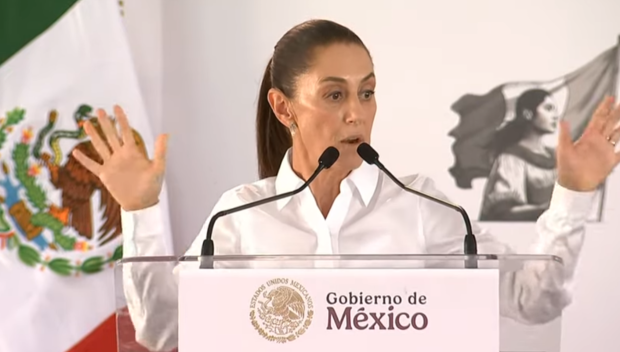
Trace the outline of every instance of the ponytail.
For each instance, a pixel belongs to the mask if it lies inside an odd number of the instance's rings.
[[[292,143],[291,137],[285,126],[276,117],[269,103],[268,98],[269,90],[273,87],[272,82],[272,59],[270,59],[264,74],[260,89],[257,107],[256,128],[256,136],[258,163],[258,170],[260,179],[276,176],[278,172],[286,151],[291,147]]]

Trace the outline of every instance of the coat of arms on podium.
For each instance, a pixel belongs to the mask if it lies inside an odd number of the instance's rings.
[[[311,324],[314,313],[314,307],[312,299],[307,290],[298,282],[285,278],[276,278],[268,281],[257,289],[251,300],[250,309],[250,319],[252,324],[261,336],[270,341],[278,343],[284,343],[294,341],[306,332]]]

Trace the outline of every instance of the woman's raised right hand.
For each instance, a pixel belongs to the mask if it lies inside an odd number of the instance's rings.
[[[97,131],[89,121],[84,124],[84,128],[98,154],[103,161],[99,163],[76,150],[72,154],[81,164],[98,177],[114,198],[124,210],[129,211],[142,209],[155,205],[158,201],[164,179],[167,135],[160,135],[156,141],[153,160],[149,159],[137,145],[131,128],[124,112],[119,106],[114,106],[114,113],[120,126],[120,136],[104,110],[100,109],[97,112],[98,121],[107,142],[103,140]]]

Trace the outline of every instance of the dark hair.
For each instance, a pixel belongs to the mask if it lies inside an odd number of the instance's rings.
[[[287,128],[276,117],[268,101],[268,93],[271,88],[276,88],[289,98],[295,97],[296,79],[310,68],[315,50],[320,47],[338,43],[357,44],[368,50],[359,37],[351,30],[337,23],[326,20],[311,20],[302,23],[292,28],[279,40],[274,49],[273,55],[266,67],[260,89],[257,109],[256,126],[256,137],[259,173],[260,180],[277,175],[280,165],[285,154],[292,144],[291,137]]]
[[[515,114],[515,118],[499,129],[491,141],[490,146],[496,154],[499,154],[509,147],[517,143],[524,138],[526,134],[530,129],[533,122],[525,117],[524,111],[528,110],[535,114],[538,107],[550,94],[548,91],[541,89],[531,89],[522,93],[516,101]]]

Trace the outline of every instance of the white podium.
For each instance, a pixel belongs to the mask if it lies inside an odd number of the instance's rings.
[[[543,275],[562,269],[561,259],[552,256],[518,255],[499,256],[489,255],[468,256],[460,255],[337,255],[333,256],[218,256],[206,258],[194,257],[145,257],[123,258],[115,268],[116,280],[118,351],[125,352],[271,351],[381,351],[406,350],[430,352],[489,352],[506,351],[517,352],[560,351],[561,315],[551,312],[547,322],[525,320],[533,312],[545,312],[555,305],[553,292],[548,293],[540,287],[548,287],[548,278]],[[466,269],[465,264],[474,258],[478,264],[477,269]],[[200,261],[210,261],[212,269],[200,269]]]

